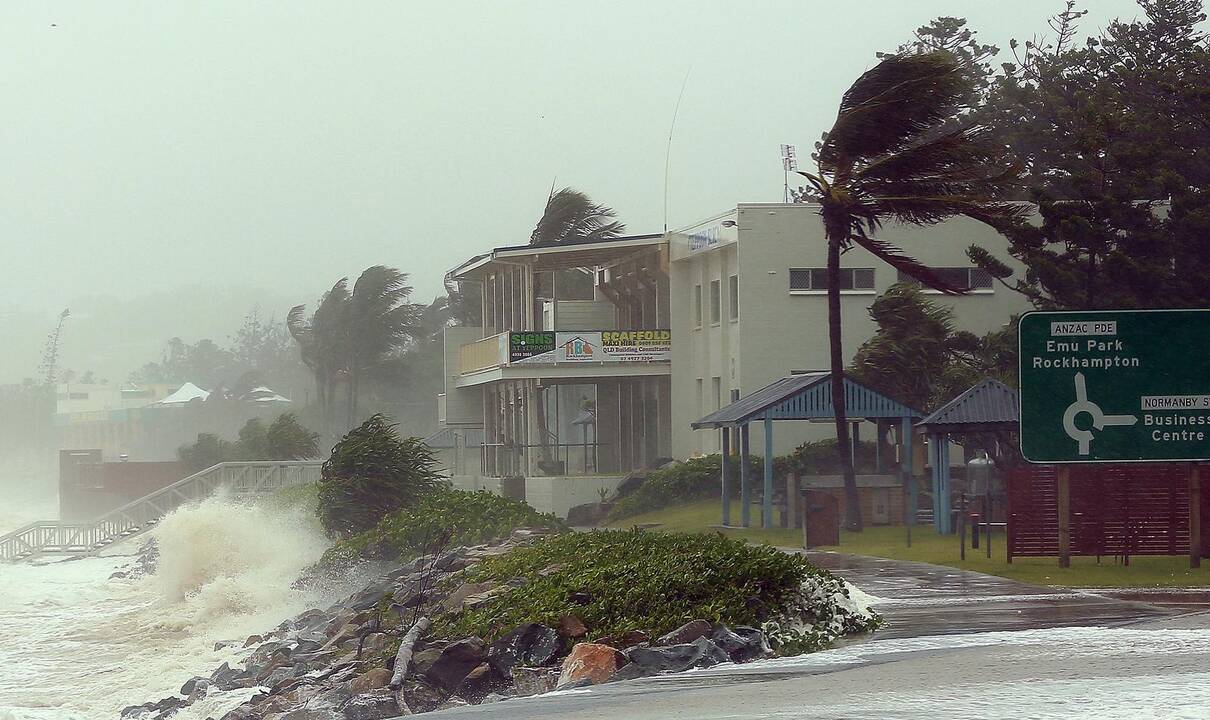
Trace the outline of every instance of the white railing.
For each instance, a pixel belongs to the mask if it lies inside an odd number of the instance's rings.
[[[238,495],[250,495],[274,492],[282,488],[318,482],[322,463],[315,461],[285,461],[281,462],[237,462],[221,463],[176,482],[108,513],[95,521],[70,523],[54,521],[35,522],[0,537],[0,561],[18,561],[44,554],[88,555],[152,529],[158,521],[171,511],[186,504],[199,501],[224,488]]]

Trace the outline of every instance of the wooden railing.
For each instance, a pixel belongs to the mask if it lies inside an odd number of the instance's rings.
[[[285,462],[239,462],[221,463],[165,487],[108,513],[95,521],[70,523],[54,521],[35,522],[0,537],[0,561],[19,561],[45,554],[89,555],[150,530],[169,512],[186,504],[199,501],[223,488],[239,496],[274,492],[286,487],[313,483],[319,480],[321,463],[310,461]]]

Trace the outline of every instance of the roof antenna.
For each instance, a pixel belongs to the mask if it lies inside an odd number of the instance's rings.
[[[668,200],[670,155],[671,145],[677,117],[679,109],[691,70],[691,65],[687,70],[675,105],[669,132],[666,149],[665,175],[664,182],[664,233],[667,234],[668,230]]]

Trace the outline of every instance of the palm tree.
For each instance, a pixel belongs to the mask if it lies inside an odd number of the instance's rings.
[[[408,275],[394,268],[378,265],[366,269],[359,277],[348,300],[347,328],[348,334],[347,354],[348,390],[348,423],[351,428],[356,423],[361,379],[367,371],[379,366],[418,334],[422,307],[408,302],[413,288],[407,284]]]
[[[315,377],[318,405],[325,434],[330,433],[334,419],[335,395],[337,385],[345,370],[345,358],[347,343],[349,291],[347,278],[341,278],[331,289],[324,294],[315,312],[309,320],[305,315],[305,305],[294,306],[289,312],[286,320],[287,328],[299,346],[302,359]]]
[[[988,141],[988,129],[966,123],[946,124],[963,117],[963,98],[970,96],[969,78],[953,55],[941,50],[927,53],[890,55],[862,76],[844,93],[835,124],[817,147],[817,173],[800,172],[813,186],[806,198],[819,203],[827,243],[828,313],[832,398],[845,487],[847,530],[861,531],[862,522],[852,461],[843,387],[844,358],[842,353],[839,286],[840,254],[857,245],[929,287],[951,295],[964,292],[892,244],[874,236],[885,220],[924,226],[962,214],[1001,229],[1021,219],[1021,207],[998,199],[1018,180],[1017,166],[1004,163],[1003,151]]]
[[[603,240],[618,237],[625,231],[625,225],[614,219],[616,214],[612,208],[594,203],[585,193],[568,187],[550,193],[543,213],[531,236],[530,245],[540,245],[569,242]]]

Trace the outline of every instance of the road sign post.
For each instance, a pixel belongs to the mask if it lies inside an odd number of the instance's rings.
[[[1210,460],[1210,310],[1143,310],[1129,311],[1031,312],[1022,316],[1019,324],[1020,438],[1022,456],[1031,463],[1059,464],[1058,492],[1060,563],[1065,568],[1069,562],[1070,538],[1067,465],[1077,463],[1190,462],[1190,565],[1200,565],[1200,483],[1195,462]]]

